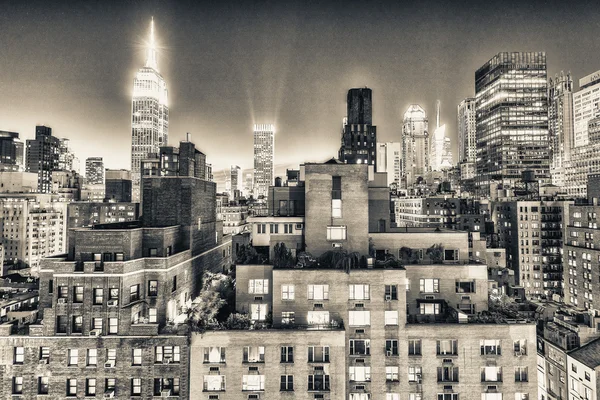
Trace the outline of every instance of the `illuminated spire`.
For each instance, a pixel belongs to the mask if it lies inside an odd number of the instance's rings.
[[[150,39],[147,52],[147,58],[145,66],[148,67],[152,68],[157,71],[158,71],[155,45],[154,34],[154,21],[152,16],[151,24]]]

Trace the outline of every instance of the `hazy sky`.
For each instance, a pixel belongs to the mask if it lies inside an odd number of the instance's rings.
[[[276,164],[297,164],[303,161],[321,161],[337,154],[348,88],[367,86],[373,89],[373,119],[380,141],[400,141],[402,115],[410,103],[420,103],[430,115],[430,127],[435,124],[434,109],[436,98],[442,101],[442,123],[446,123],[456,157],[456,106],[463,98],[474,95],[474,71],[499,51],[547,51],[549,75],[569,69],[576,79],[600,69],[598,41],[600,30],[600,12],[595,2],[455,1],[347,1],[343,2],[305,1],[176,2],[146,1],[2,2],[0,17],[2,36],[0,43],[0,129],[20,132],[23,139],[33,138],[36,123],[51,126],[56,136],[69,138],[83,168],[85,157],[102,156],[108,168],[130,168],[130,124],[132,83],[136,69],[143,65],[150,18],[154,16],[159,47],[159,68],[167,82],[170,94],[170,143],[175,145],[188,133],[218,171],[235,163],[246,169],[252,166],[252,123],[276,123]]]

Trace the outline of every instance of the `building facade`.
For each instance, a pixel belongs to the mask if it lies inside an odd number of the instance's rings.
[[[86,185],[98,185],[103,186],[105,183],[105,174],[104,165],[102,157],[91,157],[86,159]]]
[[[457,108],[458,130],[458,160],[460,165],[461,175],[461,180],[469,180],[475,178],[476,150],[476,102],[475,98],[468,98],[461,101]]]
[[[108,201],[123,202],[131,202],[132,194],[132,187],[131,172],[128,170],[118,170],[106,169],[105,174],[105,197]]]
[[[579,90],[573,93],[573,117],[574,147],[580,147],[585,146],[589,143],[588,130],[588,121],[598,116],[598,104],[600,101],[600,71],[598,71],[579,79]]]
[[[512,187],[521,177],[522,172],[526,170],[534,171],[535,179],[542,183],[550,183],[550,158],[548,128],[548,99],[546,63],[546,55],[542,52],[516,53],[503,52],[496,55],[476,71],[475,78],[476,101],[477,185],[482,194],[490,194],[490,184],[495,181],[506,187]]]
[[[154,36],[154,23],[152,19],[149,45],[147,51],[146,65],[138,70],[134,79],[132,103],[132,115],[131,132],[132,136],[131,159],[132,187],[132,198],[134,202],[140,202],[140,189],[142,161],[147,158],[149,154],[158,154],[160,146],[166,146],[168,142],[169,120],[168,93],[166,82],[158,70],[157,57]]]
[[[379,172],[387,172],[387,180],[388,186],[393,183],[400,184],[402,175],[402,142],[384,142],[382,143],[377,143],[377,152],[376,163],[377,161],[376,170]]]
[[[24,165],[23,167],[24,156],[23,152],[24,148],[23,144],[19,139],[19,134],[16,132],[0,131],[0,171],[7,171],[14,172],[23,171]]]
[[[254,157],[253,192],[255,197],[263,196],[268,197],[268,188],[274,184],[274,151],[275,141],[274,136],[275,134],[274,125],[270,124],[254,124]]]
[[[355,164],[360,163],[376,166],[377,162],[376,142],[377,144],[376,127],[372,122],[372,90],[366,87],[350,89],[347,96],[347,115],[342,128],[342,133],[341,146],[339,152],[339,160],[345,163]]]

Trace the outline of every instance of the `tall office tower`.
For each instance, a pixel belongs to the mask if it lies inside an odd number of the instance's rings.
[[[404,115],[403,121],[402,138],[402,164],[403,176],[406,180],[406,185],[411,186],[418,177],[423,177],[429,170],[429,148],[428,119],[425,110],[417,104],[414,104],[409,106]]]
[[[77,159],[74,153],[70,147],[70,140],[67,138],[59,138],[59,163],[58,168],[62,171],[72,171],[79,168],[74,165]]]
[[[431,171],[440,171],[444,168],[450,167],[452,165],[445,165],[447,162],[447,156],[446,151],[448,151],[446,141],[446,125],[440,125],[440,103],[439,99],[436,103],[436,128],[433,135],[431,138],[430,155]],[[444,160],[446,163],[443,164]]]
[[[275,135],[274,125],[270,124],[254,124],[254,195],[257,197],[261,195],[267,197],[269,186],[273,185],[274,173],[274,133]]]
[[[19,141],[19,134],[16,132],[0,131],[0,171],[16,172],[22,170],[23,147],[23,143]]]
[[[376,126],[372,126],[372,92],[370,88],[361,88],[349,89],[347,97],[347,119],[344,120],[342,131],[341,146],[339,152],[339,158],[343,163],[360,164],[367,164],[376,166],[376,151],[375,149],[377,141],[376,134]]]
[[[91,157],[86,159],[86,181],[87,185],[104,185],[104,177],[105,179],[104,170],[104,166],[102,157]]]
[[[574,146],[573,115],[573,82],[570,73],[565,74],[562,72],[556,75],[553,81],[551,77],[549,81],[548,110],[548,121],[549,135],[551,150],[551,170],[552,184],[563,187],[565,183],[564,174],[564,163],[570,160],[571,150]]]
[[[166,146],[168,141],[169,110],[168,105],[168,94],[166,82],[158,70],[157,59],[154,37],[154,23],[152,19],[149,44],[147,51],[147,59],[144,67],[140,68],[136,74],[134,81],[132,104],[132,143],[131,166],[133,191],[132,195],[134,203],[140,201],[141,162],[151,154],[158,154],[160,146]]]
[[[233,194],[236,190],[240,193],[242,192],[243,188],[243,180],[241,174],[241,167],[232,165],[231,168],[230,180],[231,184],[231,190]]]
[[[574,140],[574,147],[579,147],[587,145],[589,141],[588,134],[588,121],[594,117],[598,116],[600,99],[600,70],[584,77],[579,80],[579,91],[573,93],[573,118]]]
[[[548,128],[548,99],[546,61],[546,54],[542,52],[502,52],[496,55],[476,71],[475,78],[476,93],[477,185],[481,194],[489,194],[491,182],[496,181],[505,187],[514,187],[515,183],[521,180],[523,170],[532,170],[540,183],[550,183],[550,158]]]
[[[376,168],[377,172],[387,172],[387,182],[388,186],[393,183],[400,183],[402,172],[402,144],[399,142],[386,142],[382,143],[377,143]]]
[[[34,140],[26,140],[27,147],[26,152],[26,172],[38,173],[38,191],[41,193],[50,193],[52,189],[52,172],[58,170],[59,160],[59,139],[52,135],[52,128],[44,126],[36,126],[36,135]]]
[[[458,106],[457,112],[458,118],[458,149],[459,153],[458,160],[460,164],[461,178],[462,181],[473,179],[475,176],[476,150],[476,102],[475,98],[465,98]]]

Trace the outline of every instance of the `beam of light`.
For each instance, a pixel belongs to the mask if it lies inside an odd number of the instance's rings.
[[[157,60],[156,53],[155,43],[154,30],[154,21],[152,16],[150,30],[150,35],[147,52],[147,58],[145,66],[153,69],[158,72]]]

